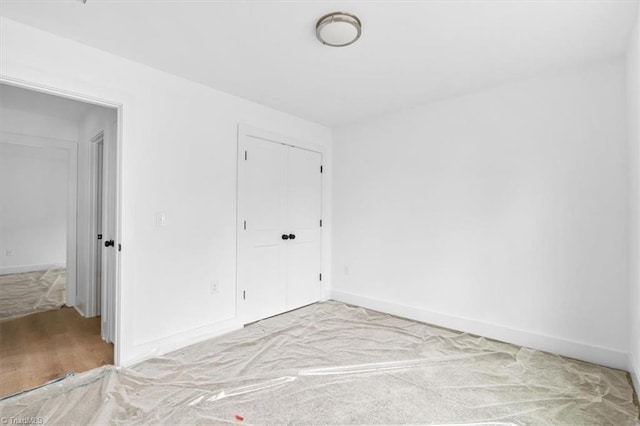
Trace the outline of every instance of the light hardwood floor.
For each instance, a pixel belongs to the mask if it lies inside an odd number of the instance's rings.
[[[102,341],[100,334],[100,317],[84,319],[75,309],[66,307],[56,310],[39,313],[18,318],[0,321],[0,397],[8,395],[43,384],[72,372],[83,372],[99,366],[113,363],[113,345]]]

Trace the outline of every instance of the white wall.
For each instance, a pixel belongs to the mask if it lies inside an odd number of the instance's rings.
[[[121,334],[115,357],[123,365],[238,326],[235,316],[236,139],[238,123],[245,123],[326,147],[325,204],[324,274],[330,275],[328,261],[330,252],[330,209],[331,131],[327,128],[94,49],[3,18],[0,22],[0,68],[5,77],[112,101],[123,105],[121,118],[122,232],[120,311]],[[169,224],[161,229],[154,226],[156,211],[166,211]],[[219,294],[210,294],[210,281],[215,279],[220,283]]]
[[[67,217],[67,198],[69,159],[66,151],[61,149],[20,145],[9,143],[0,143],[0,229],[0,273],[10,273],[40,270],[50,265],[66,265]]]
[[[334,131],[334,181],[333,294],[335,298],[479,334],[618,367],[626,367],[629,329],[627,240],[629,229],[626,154],[624,63],[619,59],[514,83],[355,124]]]
[[[18,134],[76,142],[78,137],[78,123],[74,120],[68,120],[11,108],[4,106],[0,106],[0,121],[1,131]]]
[[[0,220],[0,273],[12,273],[45,268],[49,265],[66,263],[66,219],[60,215],[66,212],[66,198],[67,183],[61,186],[60,181],[62,177],[60,169],[63,160],[68,167],[68,158],[64,160],[65,152],[56,148],[41,149],[25,146],[18,148],[13,145],[2,145],[2,191],[0,198],[2,205],[2,216]],[[3,141],[17,138],[23,143],[38,145],[46,144],[46,140],[58,140],[76,142],[78,134],[78,125],[73,121],[32,113],[7,107],[3,104],[0,108],[0,127]],[[48,216],[42,206],[51,204],[52,214]],[[13,250],[13,256],[6,256],[6,250]],[[34,159],[28,160],[29,153],[34,153]],[[51,179],[47,177],[51,173]]]
[[[628,127],[630,174],[629,196],[630,200],[630,248],[630,274],[631,294],[630,301],[631,323],[631,343],[629,369],[632,373],[636,390],[640,390],[640,254],[639,246],[640,240],[640,154],[640,111],[639,107],[640,101],[640,35],[639,31],[640,21],[640,10],[639,17],[634,30],[630,38],[627,56],[628,113]]]

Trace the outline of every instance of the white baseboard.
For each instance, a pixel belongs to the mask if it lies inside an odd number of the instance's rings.
[[[628,369],[630,373],[636,393],[640,398],[640,367],[637,363],[632,354],[629,354]]]
[[[76,305],[72,307],[84,318],[87,318],[86,314]],[[70,305],[65,305],[68,306]]]
[[[64,267],[64,265],[52,264],[38,264],[34,265],[25,265],[6,267],[0,267],[0,275],[16,274],[21,273],[40,271],[44,271],[50,268],[55,267]]]
[[[119,363],[122,366],[130,366],[148,359],[162,355],[211,338],[220,336],[243,328],[243,325],[235,318],[224,320],[172,335],[133,346],[135,347],[127,353]]]
[[[483,322],[468,318],[454,316],[442,313],[368,297],[346,292],[332,290],[330,297],[334,300],[367,308],[439,326],[462,331],[518,345],[532,348],[598,364],[624,370],[629,367],[628,353],[574,341],[513,328],[502,325]]]

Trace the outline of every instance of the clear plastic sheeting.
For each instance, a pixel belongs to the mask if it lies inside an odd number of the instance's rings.
[[[0,320],[19,317],[31,314],[61,308],[66,302],[66,268],[51,268],[47,270],[7,275],[0,275]]]
[[[638,409],[633,401],[633,390],[625,372],[424,324],[334,302],[313,305],[252,324],[241,330],[127,368],[105,367],[86,372],[0,402],[0,418],[5,419],[41,419],[44,424],[278,424],[444,424],[521,425],[526,424],[637,425]]]

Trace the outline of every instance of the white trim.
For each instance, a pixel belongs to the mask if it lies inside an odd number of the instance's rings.
[[[235,318],[219,321],[189,330],[176,333],[172,335],[158,339],[152,340],[135,346],[132,357],[122,360],[121,365],[128,366],[168,353],[175,350],[242,329],[243,325]]]
[[[123,241],[122,232],[122,167],[123,151],[122,147],[123,133],[123,107],[121,104],[117,110],[117,116],[115,124],[115,131],[112,136],[114,139],[116,152],[115,165],[115,190],[116,194],[115,198],[116,204],[115,208],[116,220],[116,238],[119,244]],[[122,337],[122,317],[121,304],[123,300],[121,282],[122,273],[121,254],[120,246],[116,252],[115,272],[113,293],[114,301],[114,306],[112,323],[114,328],[113,342],[114,344],[114,363],[121,366],[124,350],[121,343],[124,339]]]
[[[78,147],[76,141],[72,141],[53,138],[22,134],[2,131],[0,134],[0,143],[47,149],[59,149],[67,152],[69,163],[68,167],[67,202],[67,226],[66,259],[67,276],[66,281],[66,306],[75,306],[76,297],[77,265],[77,213],[78,209],[77,202],[77,188],[78,184],[77,179],[78,172],[77,155]]]
[[[0,73],[0,83],[35,91],[42,93],[53,95],[90,104],[111,108],[120,108],[123,106],[119,103],[83,94],[80,94],[73,92],[60,89],[50,86],[39,84],[21,79],[12,77],[5,74]]]
[[[88,317],[87,316],[77,305],[75,306],[74,307],[74,308],[79,314],[81,316],[84,318]]]
[[[97,171],[102,169],[102,161],[99,168],[97,162],[97,144],[103,144],[104,134],[104,128],[107,125],[102,125],[100,130],[89,132],[95,135],[89,139],[87,147],[88,148],[89,194],[87,198],[88,204],[86,208],[88,212],[88,223],[89,231],[87,235],[86,248],[88,257],[87,268],[88,275],[86,279],[87,294],[86,309],[88,317],[94,317],[101,314],[101,307],[97,305],[97,271],[98,267],[97,262],[97,253],[98,241],[101,245],[102,241],[97,240],[98,231],[97,224],[97,196],[96,191],[97,175]]]
[[[326,149],[323,145],[321,145],[298,139],[285,135],[251,126],[249,125],[240,123],[238,126],[238,141],[241,136],[247,136],[272,142],[282,144],[313,151],[323,154],[323,162]]]
[[[633,354],[629,354],[628,359],[628,370],[630,374],[636,393],[636,395],[639,395],[640,389],[640,366],[636,362],[634,358]]]
[[[25,265],[5,267],[0,267],[0,275],[4,275],[24,273],[30,272],[45,271],[51,268],[61,268],[67,265],[53,264],[33,264],[31,265]]]
[[[93,85],[83,85],[85,93],[80,93],[41,83],[47,79],[48,74],[43,75],[26,72],[30,76],[36,75],[40,82],[13,77],[4,73],[0,73],[0,83],[53,95],[110,108],[115,108],[117,112],[116,159],[116,229],[117,240],[122,241],[122,213],[121,209],[122,199],[122,151],[124,104],[134,104],[135,100],[130,94],[114,88],[107,89],[110,97],[116,97],[120,101],[116,101],[89,95],[88,92],[104,93],[105,87]],[[122,323],[122,314],[121,307],[122,299],[120,259],[121,253],[117,252],[114,293],[115,293],[115,318],[114,363],[117,367],[122,364],[123,355],[129,348],[120,340]],[[26,69],[19,66],[12,71],[24,73]]]
[[[493,324],[462,317],[455,316],[391,302],[341,291],[331,290],[331,296],[334,300],[367,308],[435,325],[474,334],[517,345],[528,347],[614,368],[626,370],[628,366],[628,353],[587,344],[570,340],[517,329],[497,324]]]

